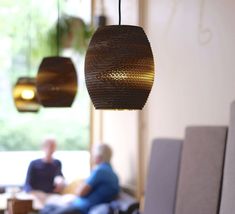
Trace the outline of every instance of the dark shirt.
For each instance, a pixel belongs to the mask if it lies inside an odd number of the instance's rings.
[[[24,187],[24,190],[27,192],[34,190],[39,190],[48,193],[52,193],[55,187],[54,184],[54,178],[59,175],[63,176],[61,170],[61,163],[59,160],[55,159],[50,163],[45,163],[42,159],[38,159],[31,162],[28,169],[26,180]]]

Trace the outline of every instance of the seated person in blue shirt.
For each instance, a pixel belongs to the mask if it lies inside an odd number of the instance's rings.
[[[56,140],[53,138],[48,138],[43,141],[42,148],[44,152],[44,157],[40,159],[33,160],[30,164],[28,168],[26,180],[24,187],[25,192],[37,191],[41,191],[47,193],[57,193],[61,192],[64,187],[64,182],[63,175],[61,169],[62,166],[60,161],[56,159],[53,158],[53,154],[56,149]]]
[[[88,214],[90,208],[96,205],[103,203],[107,203],[116,198],[119,192],[119,182],[118,178],[116,174],[113,170],[111,166],[110,161],[112,154],[111,148],[105,144],[101,144],[96,146],[94,150],[92,155],[92,159],[95,164],[95,166],[90,175],[82,185],[80,185],[77,191],[77,196],[74,201],[67,205],[63,207],[55,205],[48,205],[39,213],[44,214]]]

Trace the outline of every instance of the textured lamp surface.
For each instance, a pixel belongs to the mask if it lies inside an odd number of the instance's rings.
[[[98,28],[92,38],[87,51],[85,62],[85,79],[89,94],[96,109],[142,109],[147,100],[147,99],[152,87],[154,78],[154,62],[150,44],[144,31],[141,27],[122,25],[114,25],[112,26],[106,26]]]
[[[36,81],[37,92],[39,101],[44,107],[69,107],[71,106],[76,95],[77,89],[77,76],[75,68],[70,58],[62,57],[48,57],[43,59],[41,64],[40,64]]]
[[[14,102],[16,107],[19,112],[38,112],[40,107],[40,106],[37,99],[36,92],[35,78],[26,77],[22,77],[18,79],[14,87],[13,92]]]

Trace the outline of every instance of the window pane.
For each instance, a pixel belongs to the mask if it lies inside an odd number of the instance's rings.
[[[63,150],[87,150],[89,145],[90,117],[90,100],[85,86],[83,65],[84,63],[84,56],[68,49],[65,54],[71,56],[77,69],[79,80],[79,84],[78,93],[74,102],[72,108],[41,108],[39,113],[18,113],[14,105],[12,94],[12,87],[18,78],[24,76],[30,76],[35,77],[37,73],[37,69],[43,57],[50,55],[50,45],[48,42],[48,32],[55,26],[57,18],[57,1],[39,0],[1,0],[0,7],[0,98],[0,151],[13,151],[36,150],[40,149],[40,143],[44,136],[53,134],[58,140],[58,149]],[[84,20],[88,23],[90,15],[90,4],[83,3],[91,1],[74,1],[68,0],[66,1],[60,1],[61,10],[61,14],[67,10],[75,15],[76,11],[71,11],[71,1],[75,9],[85,5],[84,11],[86,11]]]

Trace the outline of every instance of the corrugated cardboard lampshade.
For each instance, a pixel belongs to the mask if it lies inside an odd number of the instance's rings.
[[[38,112],[40,107],[40,105],[38,102],[36,94],[35,78],[27,77],[22,77],[18,79],[14,87],[13,92],[14,102],[16,107],[19,112]]]
[[[94,105],[96,109],[142,109],[146,102],[152,87],[154,79],[154,62],[150,44],[144,31],[141,27],[136,26],[118,25],[106,26],[98,28],[90,42],[86,56],[85,63],[85,78],[88,91]]]
[[[39,67],[38,73],[36,81],[37,92],[39,101],[44,107],[70,107],[72,104],[77,92],[77,76],[75,68],[70,58],[64,57],[47,57],[42,60],[42,62]]]

